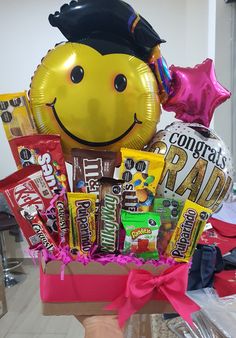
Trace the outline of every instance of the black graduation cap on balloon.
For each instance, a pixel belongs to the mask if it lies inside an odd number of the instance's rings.
[[[57,27],[70,42],[79,42],[89,45],[98,50],[101,54],[116,53],[125,53],[137,56],[143,60],[147,61],[153,48],[161,43],[166,41],[161,39],[152,27],[144,18],[137,14],[131,6],[123,1],[119,0],[81,0],[73,1],[68,4],[63,5],[58,12],[49,15],[49,21],[52,26]],[[104,43],[100,43],[102,39]],[[110,43],[105,43],[106,41]]]

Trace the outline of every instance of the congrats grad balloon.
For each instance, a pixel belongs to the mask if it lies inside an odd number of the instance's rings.
[[[189,123],[175,122],[162,131],[158,132],[152,141],[148,149],[153,152],[164,154],[166,162],[165,167],[159,185],[157,193],[159,197],[166,197],[178,199],[185,201],[187,198],[197,203],[214,211],[218,209],[230,190],[232,185],[233,169],[230,153],[221,139],[211,130],[204,126],[194,123]]]
[[[49,20],[52,26],[57,26],[69,41],[58,45],[43,58],[32,79],[30,94],[31,105],[38,129],[40,133],[57,134],[61,135],[64,152],[69,157],[71,149],[75,147],[112,150],[116,151],[123,147],[141,149],[148,143],[155,132],[156,126],[160,116],[160,103],[158,94],[161,87],[167,90],[170,77],[163,59],[160,54],[159,44],[164,42],[147,22],[140,16],[125,2],[118,0],[78,0],[62,6],[59,12],[49,16]],[[158,84],[157,78],[161,79]]]

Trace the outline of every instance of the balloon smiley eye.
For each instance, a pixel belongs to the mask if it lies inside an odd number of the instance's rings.
[[[81,82],[84,76],[84,70],[81,66],[77,66],[73,68],[71,72],[71,76],[70,74],[71,80],[72,82],[77,84],[77,83]]]
[[[127,81],[126,77],[122,74],[120,74],[116,76],[114,81],[114,85],[115,89],[119,92],[123,92],[126,89],[127,85]]]

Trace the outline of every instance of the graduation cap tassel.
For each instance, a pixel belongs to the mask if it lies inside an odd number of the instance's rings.
[[[161,54],[160,48],[159,44],[153,48],[151,52],[151,56],[149,59],[149,64],[152,68],[156,77],[158,85],[158,92],[160,99],[161,103],[163,103],[167,100],[169,93],[170,95],[171,83],[171,76],[166,62],[164,58]]]
[[[140,20],[140,16],[136,13],[134,12],[130,17],[128,21],[128,27],[129,31],[133,34],[137,25],[138,24]]]

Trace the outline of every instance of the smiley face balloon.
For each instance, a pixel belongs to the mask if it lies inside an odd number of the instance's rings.
[[[59,28],[69,41],[58,45],[45,56],[33,76],[30,91],[30,99],[33,112],[39,132],[49,134],[60,134],[66,159],[70,159],[71,149],[77,147],[112,150],[117,151],[122,147],[142,149],[152,137],[155,132],[160,115],[160,104],[156,77],[147,61],[154,48],[163,41],[146,21],[138,16],[130,6],[119,0],[81,0],[73,1],[68,5],[62,6],[61,11],[49,16],[50,23]]]

